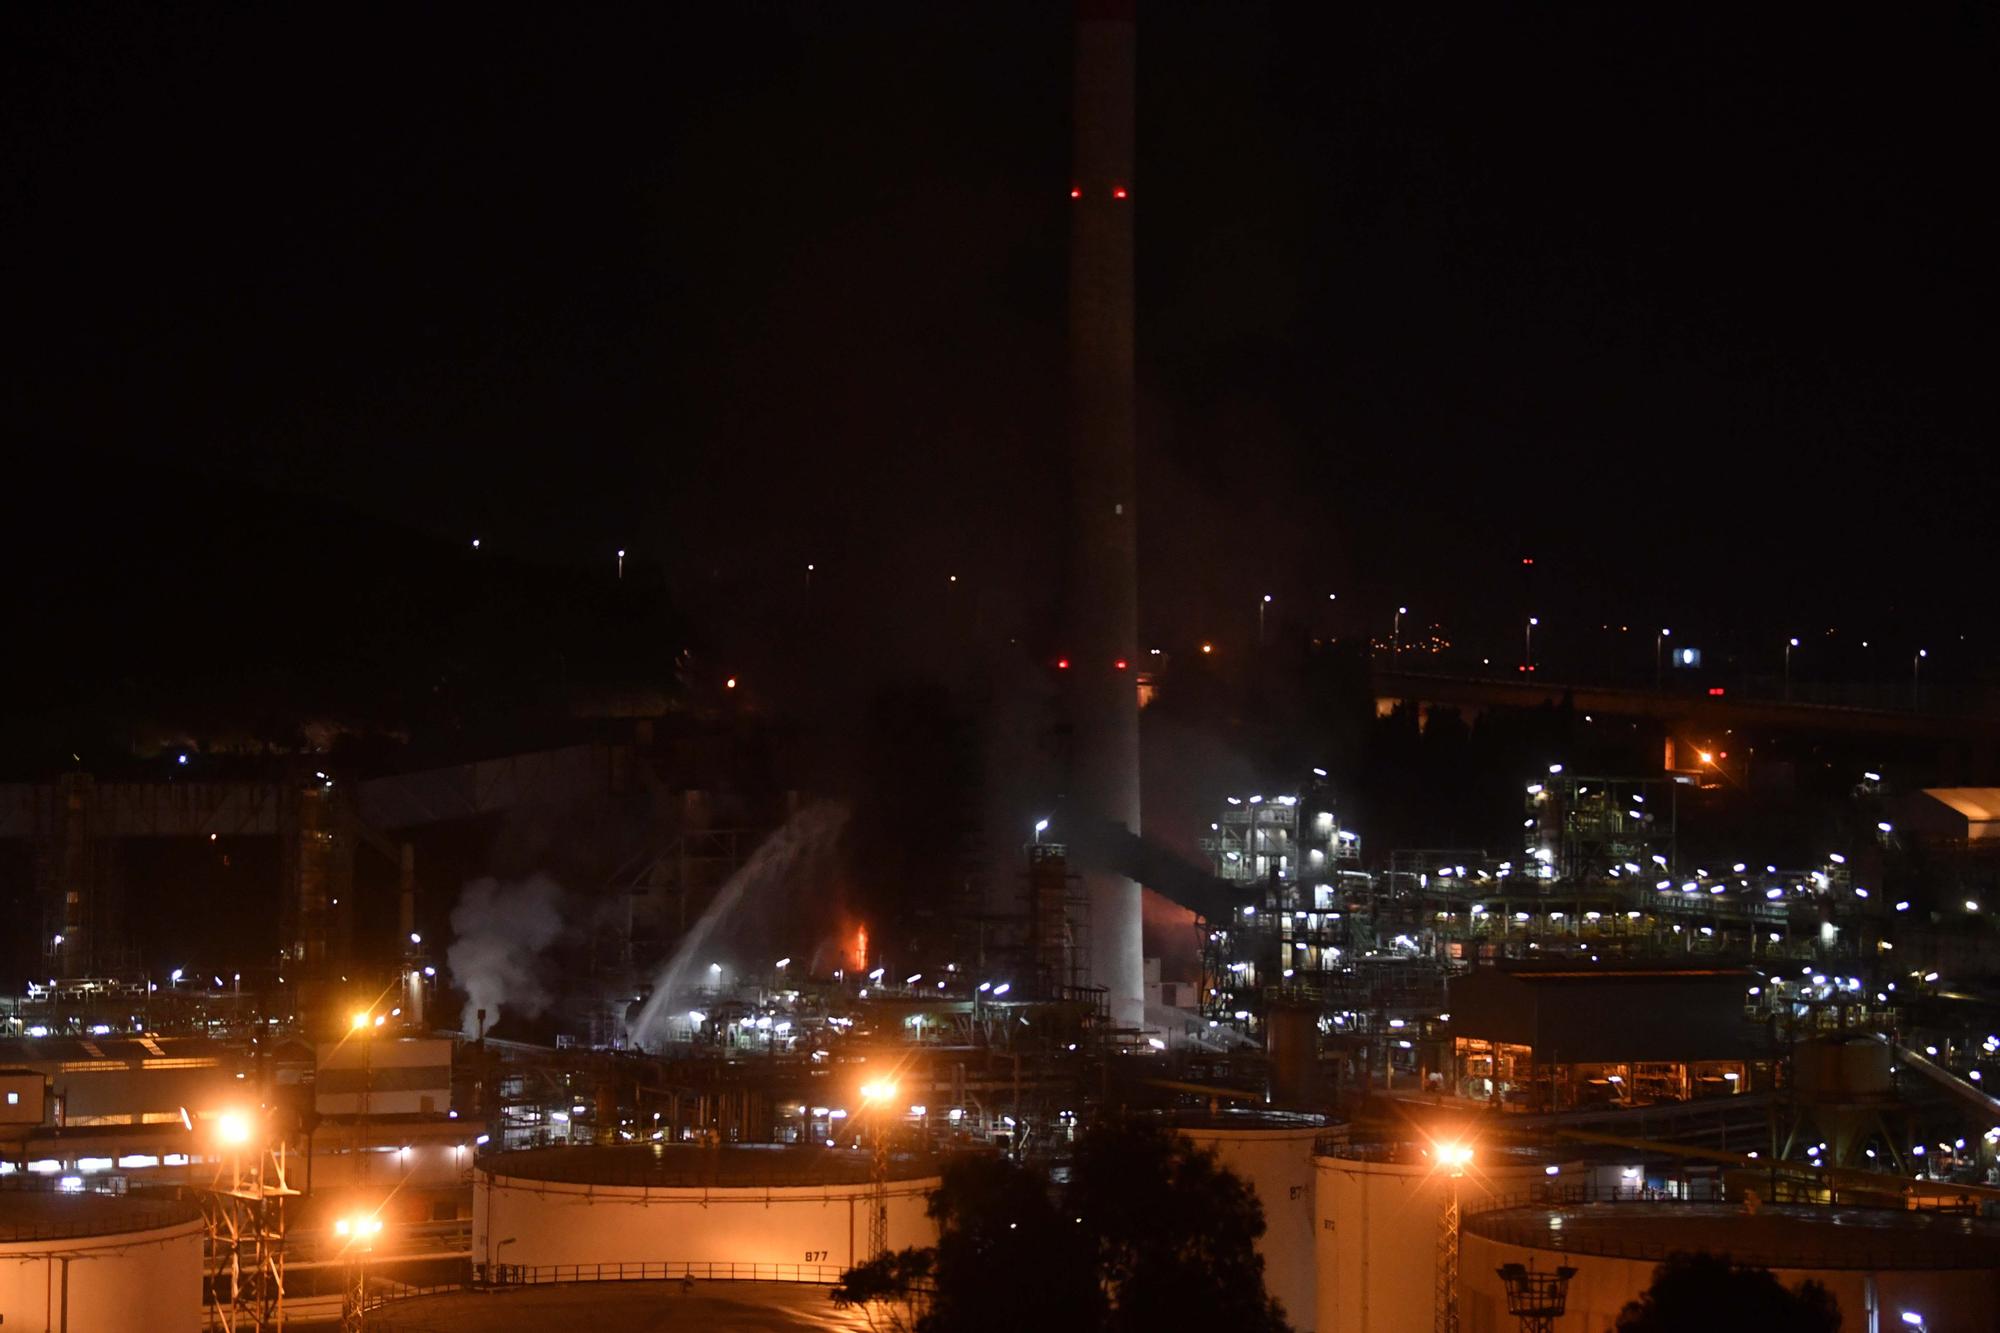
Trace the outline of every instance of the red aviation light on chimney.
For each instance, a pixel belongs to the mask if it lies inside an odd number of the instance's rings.
[[[1069,197],[1073,199],[1079,199],[1083,193],[1079,187],[1072,187],[1069,192]]]
[[[1112,192],[1113,198],[1119,200],[1124,200],[1129,197],[1128,190],[1124,186],[1114,187]]]
[[[1067,657],[1057,658],[1056,665],[1057,669],[1062,670],[1066,670],[1070,668],[1070,661]]]
[[[1116,670],[1123,671],[1128,668],[1128,661],[1124,658],[1120,658],[1115,661],[1114,665]]]

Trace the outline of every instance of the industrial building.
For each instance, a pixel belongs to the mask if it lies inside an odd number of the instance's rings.
[[[1758,1086],[1753,1069],[1769,1077],[1771,1050],[1767,1032],[1746,1014],[1745,996],[1761,974],[1738,968],[1608,966],[1584,969],[1560,965],[1477,969],[1452,978],[1448,986],[1450,1062],[1445,1081],[1458,1096],[1502,1107],[1548,1111],[1640,1105],[1746,1093]]]

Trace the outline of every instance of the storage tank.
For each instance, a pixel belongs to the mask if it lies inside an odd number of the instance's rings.
[[[197,1207],[190,1202],[129,1196],[9,1188],[0,1192],[0,1316],[9,1328],[90,1330],[94,1333],[196,1333],[205,1324],[202,1297],[204,1225]]]
[[[629,1263],[719,1263],[817,1266],[834,1273],[867,1258],[874,1155],[865,1151],[815,1147],[640,1144],[542,1148],[483,1156],[475,1165],[473,1262],[529,1266]],[[887,1245],[891,1249],[934,1244],[937,1228],[926,1215],[927,1195],[941,1184],[933,1162],[896,1156],[886,1172]]]
[[[1868,1140],[1876,1134],[1891,1137],[1883,1115],[1896,1106],[1890,1045],[1874,1034],[1845,1033],[1810,1039],[1799,1043],[1792,1053],[1792,1099],[1799,1116],[1791,1134],[1796,1138],[1807,1128],[1825,1140],[1830,1151],[1827,1160],[1835,1165],[1859,1166]]]
[[[1325,1117],[1309,1114],[1265,1111],[1176,1117],[1174,1123],[1195,1145],[1215,1150],[1221,1163],[1253,1185],[1264,1211],[1266,1231],[1257,1246],[1265,1261],[1265,1290],[1282,1303],[1293,1327],[1301,1333],[1315,1333],[1314,1144],[1329,1131]]]
[[[1455,1180],[1450,1169],[1439,1162],[1437,1147],[1429,1142],[1378,1141],[1324,1145],[1315,1162],[1316,1333],[1398,1333],[1431,1326],[1434,1308],[1441,1218]],[[1563,1176],[1581,1175],[1582,1168],[1531,1149],[1478,1146],[1455,1183],[1462,1208],[1526,1193],[1547,1182],[1551,1165]]]
[[[1624,1305],[1649,1287],[1660,1258],[1675,1251],[1726,1253],[1737,1262],[1770,1268],[1787,1287],[1808,1279],[1824,1284],[1839,1302],[1843,1328],[1858,1330],[1924,1328],[1931,1333],[1990,1333],[2000,1301],[2000,1224],[1967,1216],[1846,1206],[1764,1204],[1754,1214],[1732,1203],[1652,1200],[1554,1205],[1524,1205],[1465,1215],[1461,1225],[1460,1310],[1462,1333],[1513,1333],[1519,1325],[1509,1313],[1499,1267],[1515,1262],[1545,1273],[1565,1264],[1575,1269],[1558,1329],[1608,1329]]]

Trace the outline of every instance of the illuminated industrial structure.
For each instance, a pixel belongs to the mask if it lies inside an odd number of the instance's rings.
[[[223,1111],[208,1127],[215,1140],[214,1175],[199,1195],[208,1229],[208,1304],[211,1327],[233,1333],[261,1333],[284,1326],[286,1203],[300,1194],[287,1183],[287,1145],[282,1134],[275,1134],[265,1111],[245,1109]]]
[[[1202,842],[1215,875],[1228,889],[1228,919],[1209,923],[1203,945],[1203,1009],[1217,1022],[1245,1023],[1262,1016],[1268,995],[1321,1000],[1341,988],[1372,900],[1373,877],[1361,870],[1359,835],[1341,826],[1327,786],[1318,780],[1291,794],[1228,796]]]

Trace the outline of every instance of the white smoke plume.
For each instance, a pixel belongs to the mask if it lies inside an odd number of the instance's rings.
[[[455,937],[445,955],[452,982],[466,993],[461,1028],[469,1038],[478,1034],[477,1010],[484,1009],[488,1028],[497,1023],[503,1008],[527,1018],[540,1014],[551,998],[540,976],[540,954],[557,939],[563,925],[562,888],[546,875],[536,874],[521,882],[481,878],[466,884],[449,920]]]

